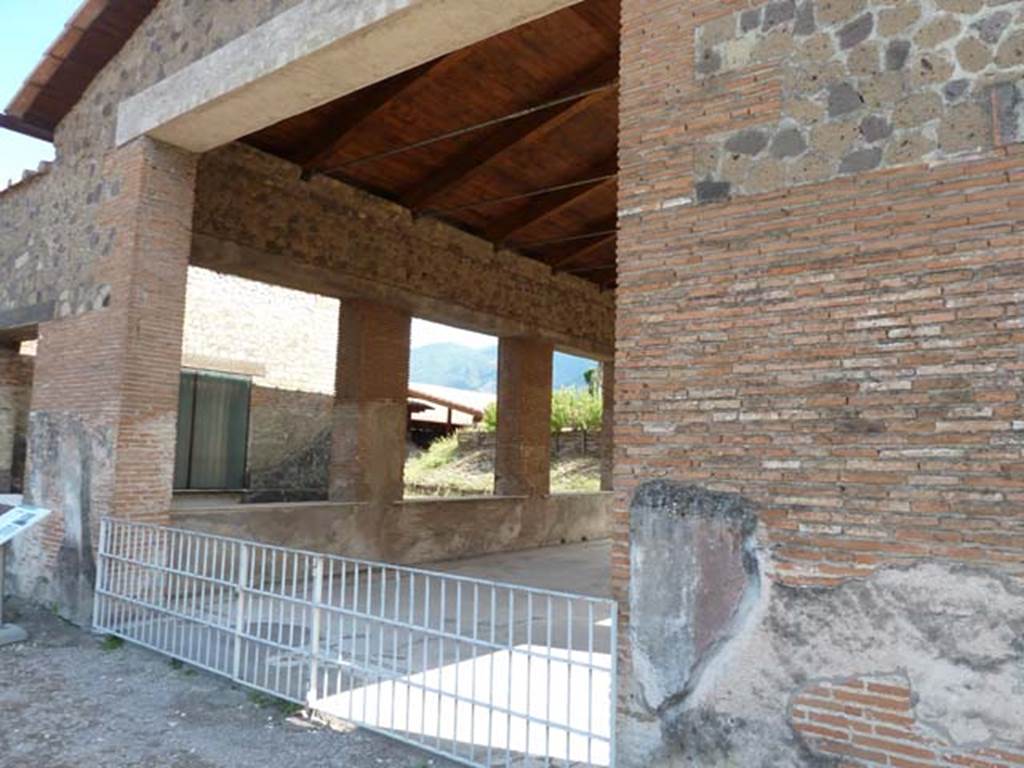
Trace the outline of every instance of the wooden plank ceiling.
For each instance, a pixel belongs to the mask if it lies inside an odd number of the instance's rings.
[[[307,177],[322,173],[400,203],[419,215],[433,216],[550,265],[555,270],[572,273],[606,287],[614,287],[618,110],[618,0],[589,0],[448,55],[246,137],[246,143],[302,166]]]

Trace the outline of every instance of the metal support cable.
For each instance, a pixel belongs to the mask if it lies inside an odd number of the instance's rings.
[[[526,117],[535,113],[587,97],[594,94],[618,88],[618,80],[616,79],[607,83],[572,94],[561,97],[511,113],[485,121],[449,131],[415,142],[350,160],[337,166],[322,170],[321,173],[328,174],[341,171],[362,164],[391,157],[498,125]]]

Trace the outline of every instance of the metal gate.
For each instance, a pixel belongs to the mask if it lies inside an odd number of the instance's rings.
[[[614,601],[266,545],[260,543],[108,518],[101,525],[93,628],[168,655],[250,687],[348,721],[471,766],[614,766],[617,607]]]

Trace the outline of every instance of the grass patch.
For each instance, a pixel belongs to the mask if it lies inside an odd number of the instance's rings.
[[[100,646],[101,650],[106,651],[114,651],[123,647],[125,641],[121,638],[113,635],[108,635],[101,641]]]
[[[434,442],[428,450],[410,458],[405,467],[406,492],[409,497],[453,497],[491,494],[494,488],[493,452],[472,448],[459,451],[457,437],[451,436]],[[594,457],[553,459],[551,470],[551,488],[553,493],[596,492],[600,489],[600,460]]]
[[[295,715],[303,711],[304,707],[299,704],[277,697],[256,691],[251,691],[248,695],[249,701],[256,705],[261,707],[275,709],[283,716],[287,717]]]

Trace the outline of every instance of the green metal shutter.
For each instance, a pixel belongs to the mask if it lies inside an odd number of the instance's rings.
[[[245,378],[210,372],[183,372],[179,402],[178,441],[176,456],[175,487],[180,488],[211,490],[235,490],[244,488],[245,476],[251,382]]]

